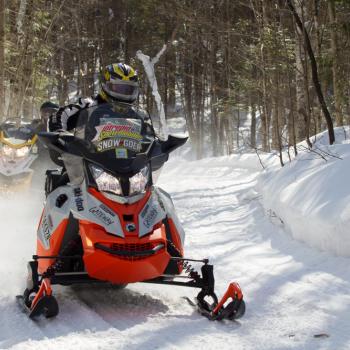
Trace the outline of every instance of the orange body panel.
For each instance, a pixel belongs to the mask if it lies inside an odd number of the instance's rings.
[[[67,225],[69,219],[64,219],[58,226],[56,230],[52,234],[50,240],[50,248],[46,249],[38,239],[37,241],[37,255],[42,256],[54,255],[58,255]],[[46,271],[48,267],[50,267],[55,261],[55,259],[39,259],[38,267],[38,271],[40,274]],[[40,227],[42,216],[39,225]]]
[[[138,220],[138,216],[141,211],[147,202],[151,194],[149,190],[144,197],[135,203],[131,204],[121,204],[113,201],[107,198],[100,192],[93,188],[89,188],[88,191],[95,197],[110,208],[114,212],[118,215],[121,225],[123,229],[124,236],[138,236],[139,226]],[[126,231],[125,227],[127,222],[124,219],[123,215],[133,215],[133,222],[136,226],[136,230],[132,233]]]
[[[169,262],[170,257],[166,249],[166,241],[165,230],[160,228],[155,230],[152,234],[142,238],[134,237],[128,237],[124,238],[116,237],[106,233],[103,228],[81,220],[80,225],[80,232],[84,249],[84,262],[86,270],[91,277],[101,280],[107,281],[118,284],[137,282],[158,277],[163,274]],[[153,255],[145,257],[124,257],[116,256],[101,250],[94,247],[94,243],[100,243],[110,248],[114,245],[122,249],[139,246],[149,247],[153,247],[161,243],[164,244],[164,248]]]
[[[107,233],[103,227],[89,221],[83,220],[79,220],[79,232],[81,237],[84,250],[84,254],[83,258],[86,271],[90,277],[118,284],[122,284],[142,281],[158,277],[163,274],[168,265],[171,257],[167,251],[167,239],[165,225],[161,222],[157,223],[148,234],[140,238],[138,235],[139,229],[138,216],[150,197],[151,193],[150,191],[140,200],[133,204],[121,204],[112,201],[93,188],[87,190],[95,197],[105,204],[118,216],[125,237],[119,237],[111,233]],[[54,255],[58,255],[64,234],[68,223],[68,219],[64,219],[52,234],[50,240],[50,247],[47,251],[38,239],[37,248],[37,254],[43,256]],[[116,251],[147,251],[161,244],[163,247],[155,253],[145,256],[125,256],[117,255],[104,251],[94,245],[97,243]],[[172,242],[183,256],[183,249],[180,238],[173,221],[169,218],[169,224]],[[55,261],[55,259],[39,259],[39,273],[45,272]],[[136,229],[134,232],[127,232],[126,227],[129,222],[134,222]],[[179,267],[180,271],[183,269]]]

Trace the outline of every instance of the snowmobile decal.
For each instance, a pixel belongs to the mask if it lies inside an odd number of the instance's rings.
[[[41,241],[47,250],[50,246],[49,241],[50,243],[50,238],[52,234],[52,221],[50,221],[50,215],[43,215],[41,226],[40,235]]]
[[[185,236],[185,232],[176,213],[174,205],[171,198],[167,192],[158,187],[154,187],[155,194],[157,195],[158,199],[158,201],[163,209],[163,211],[167,213],[167,215],[173,222],[175,226],[177,231],[178,231],[182,246],[183,244],[184,246]]]
[[[69,186],[62,186],[51,193],[47,200],[37,234],[39,240],[46,249],[50,249],[50,239],[53,233],[64,219],[68,219],[71,210],[75,218],[93,222],[105,228],[106,231],[117,236],[122,237],[124,236],[122,228],[117,215],[116,215],[109,209],[106,210],[105,205],[97,199],[85,191],[82,191],[81,187],[76,187],[73,189]],[[57,199],[65,195],[67,199],[61,207],[57,206]]]
[[[95,137],[92,141],[101,141],[105,139],[117,137],[138,140],[138,141],[142,140],[141,131],[141,121],[137,120],[127,119],[119,119],[121,118],[115,119],[110,118],[103,119],[102,117],[101,122],[106,123],[95,127],[97,133]]]
[[[75,204],[78,211],[84,211],[83,200],[81,196],[82,196],[82,192],[80,188],[81,187],[76,187],[78,188],[74,188],[73,191],[75,199]]]
[[[142,138],[141,131],[141,121],[137,120],[126,119],[122,119],[102,118],[101,121],[103,124],[95,127],[96,131],[96,135],[92,141],[96,143],[97,151],[100,152],[104,152],[113,149],[126,149],[130,150],[134,152],[140,152],[141,148],[141,142]],[[117,158],[124,158],[127,156],[117,156]]]
[[[91,213],[96,217],[102,221],[108,226],[112,224],[113,224],[113,219],[112,219],[107,215],[109,214],[104,213],[102,208],[100,207],[95,206],[89,209],[90,214]]]
[[[106,211],[106,206],[100,201],[95,197],[85,190],[85,183],[80,187],[76,187],[72,190],[75,196],[75,205],[72,206],[72,212],[75,218],[81,220],[85,220],[96,223],[101,226],[109,233],[120,237],[124,237],[123,230],[119,220],[118,216],[112,212],[109,208]]]
[[[139,215],[139,237],[143,237],[145,235],[150,232],[155,224],[165,218],[166,213],[159,203],[157,195],[153,193]]]
[[[50,240],[52,235],[56,230],[59,225],[64,219],[68,219],[70,211],[71,200],[69,195],[71,190],[70,186],[62,186],[52,192],[52,196],[48,197],[42,216],[42,218],[38,230],[37,235],[39,240],[46,249],[50,249]],[[57,199],[62,196],[66,196],[67,200],[62,203],[62,205],[57,205]]]
[[[173,221],[177,231],[178,231],[182,244],[184,244],[185,233],[176,214],[174,205],[168,193],[163,190],[159,188],[154,186],[153,189],[152,194],[148,201],[139,215],[139,237],[142,237],[148,233],[156,223],[162,220],[167,216]]]

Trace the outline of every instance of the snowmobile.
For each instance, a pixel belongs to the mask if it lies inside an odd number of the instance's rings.
[[[30,167],[38,156],[37,137],[35,133],[30,126],[32,124],[18,118],[12,118],[7,120],[0,126],[0,172],[1,184],[9,186],[30,183],[33,171]]]
[[[28,263],[27,289],[17,299],[32,319],[42,314],[47,318],[56,316],[60,310],[53,294],[53,285],[68,285],[88,283],[110,283],[121,286],[139,282],[200,288],[195,304],[199,311],[210,320],[236,319],[244,315],[245,307],[242,291],[237,283],[231,283],[220,302],[214,291],[213,265],[206,259],[189,259],[184,256],[184,246],[185,233],[176,214],[171,198],[165,191],[153,184],[153,174],[159,170],[168,159],[170,153],[185,143],[187,138],[171,136],[164,142],[146,131],[151,128],[144,120],[129,118],[116,118],[112,107],[103,105],[81,112],[84,123],[78,121],[73,133],[39,133],[40,139],[52,150],[59,153],[65,165],[63,173],[48,172],[47,197],[37,232],[37,252]],[[193,262],[202,264],[198,272],[192,267]]]

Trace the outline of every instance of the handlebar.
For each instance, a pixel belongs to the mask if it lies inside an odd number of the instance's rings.
[[[152,171],[158,170],[168,159],[170,153],[182,145],[187,141],[188,137],[182,138],[170,135],[166,141],[155,139],[151,142],[149,146],[145,152],[136,154],[135,156],[125,159],[115,159],[111,163],[111,157],[108,157],[107,152],[96,152],[96,151],[92,142],[79,138],[68,132],[39,132],[38,135],[41,140],[46,144],[48,148],[60,153],[66,153],[81,157],[106,169],[118,173],[132,173],[140,171],[147,163],[151,163]]]

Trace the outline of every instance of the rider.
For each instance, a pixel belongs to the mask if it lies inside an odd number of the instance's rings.
[[[137,71],[128,65],[123,63],[116,63],[106,66],[102,71],[100,81],[100,91],[96,97],[92,98],[79,98],[77,103],[68,105],[60,108],[57,112],[49,117],[48,124],[48,130],[51,132],[60,132],[76,130],[82,126],[86,126],[85,138],[88,131],[96,133],[95,125],[98,126],[101,118],[108,118],[108,113],[97,113],[97,117],[93,111],[98,107],[106,111],[113,110],[113,118],[130,119],[141,119],[143,128],[140,132],[144,135],[155,137],[155,133],[149,115],[134,106],[139,93],[139,87]],[[127,149],[122,148],[118,150],[118,157],[122,157],[127,153]],[[59,165],[60,159],[51,155],[53,161]],[[60,179],[60,183],[64,180]]]
[[[47,131],[47,128],[49,116],[55,114],[59,110],[59,106],[51,101],[45,101],[40,107],[40,119],[34,119],[31,124],[31,127],[36,134],[43,131]],[[35,165],[36,169],[34,169],[41,172],[50,167],[54,167],[51,160],[52,156],[48,153],[51,153],[45,145],[39,140],[37,144],[38,148],[38,160]]]
[[[40,107],[40,120],[41,122],[40,127],[41,131],[46,131],[48,122],[50,116],[54,114],[59,110],[59,106],[56,104],[50,101],[45,101]]]
[[[112,106],[114,114],[117,118],[127,118],[142,119],[146,124],[148,133],[155,134],[149,116],[135,107],[134,105],[137,99],[139,92],[139,88],[137,71],[127,64],[121,63],[107,65],[102,71],[100,82],[100,92],[95,98],[79,98],[78,103],[69,105],[62,107],[54,114],[49,117],[48,127],[49,131],[69,131],[76,128],[81,112],[85,109],[103,104],[108,104]]]

